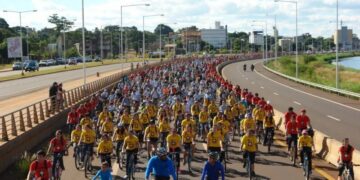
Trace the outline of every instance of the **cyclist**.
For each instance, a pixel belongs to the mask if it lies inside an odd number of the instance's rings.
[[[254,71],[255,67],[254,64],[251,64],[251,71]]]
[[[83,128],[85,128],[86,125],[90,125],[91,128],[93,125],[92,119],[90,118],[90,114],[88,113],[86,113],[84,117],[81,119],[80,124],[82,127]]]
[[[267,138],[269,133],[271,134],[271,139],[270,139],[271,141],[274,135],[275,122],[273,117],[269,112],[265,118],[263,126],[264,125],[265,134],[264,138],[263,145],[266,145],[268,140]]]
[[[260,136],[258,135],[263,134],[263,124],[266,114],[266,113],[263,107],[258,105],[255,105],[255,107],[252,112],[254,118],[256,122],[256,133],[259,138]]]
[[[112,117],[111,114],[108,110],[108,108],[104,107],[102,112],[99,114],[98,118],[97,127],[101,128],[103,123],[106,119],[106,118],[110,118],[112,121]]]
[[[207,136],[207,150],[209,153],[212,152],[218,152],[216,153],[220,154],[220,162],[222,162],[223,157],[221,153],[221,150],[223,145],[222,140],[223,142],[223,135],[222,135],[220,130],[218,130],[218,126],[217,125],[213,125],[215,126],[211,129],[210,130]]]
[[[92,157],[93,153],[93,148],[96,138],[96,133],[91,127],[89,124],[86,124],[84,129],[82,131],[79,142],[78,146],[81,147],[82,147],[82,153],[81,161],[84,162],[84,160],[86,152],[90,152],[90,157]]]
[[[144,130],[145,129],[146,129],[149,124],[150,120],[149,114],[148,113],[146,109],[147,108],[143,109],[143,111],[140,115],[140,120],[142,124]]]
[[[308,134],[308,132],[305,128],[302,132],[302,136],[299,137],[298,144],[300,151],[300,157],[301,159],[300,166],[302,166],[304,161],[304,154],[306,153],[309,160],[309,165],[310,173],[311,175],[312,163],[312,146],[315,152],[314,145],[311,135],[310,137]]]
[[[243,70],[245,73],[247,66],[245,63],[243,66]]]
[[[204,106],[199,114],[199,119],[200,127],[201,133],[200,131],[201,137],[201,139],[205,142],[206,135],[208,132],[208,124],[209,114],[206,106]]]
[[[120,120],[120,124],[124,125],[124,126],[127,130],[129,126],[131,121],[131,117],[129,111],[127,110],[125,110],[123,114],[122,116],[121,114]]]
[[[112,171],[108,163],[106,162],[102,162],[101,168],[92,179],[93,180],[95,180],[99,178],[102,180],[112,180],[112,176],[111,173]]]
[[[100,158],[101,162],[107,162],[110,167],[111,167],[111,155],[113,151],[113,145],[111,140],[107,134],[103,134],[105,135],[102,135],[102,138],[97,148],[97,155],[101,157]]]
[[[192,130],[195,130],[196,125],[196,122],[195,121],[191,119],[191,115],[189,113],[185,115],[187,116],[186,117],[183,121],[182,119],[182,123],[181,121],[182,133],[188,125],[191,125],[192,126]],[[197,131],[193,131],[195,132]]]
[[[249,113],[245,114],[245,120],[244,118],[241,122],[241,130],[242,134],[246,134],[244,133],[248,132],[248,130],[254,130],[255,132],[255,120],[253,119]]]
[[[225,178],[224,172],[224,168],[220,161],[218,161],[218,158],[219,156],[217,152],[211,152],[210,151],[208,160],[206,161],[203,169],[202,174],[201,180],[219,180],[220,175],[221,175],[221,179],[224,180]]]
[[[185,150],[183,155],[184,163],[183,163],[185,166],[187,159],[188,153],[192,153],[193,156],[195,144],[194,143],[194,132],[191,125],[189,125],[191,124],[187,125],[185,130],[182,133],[182,143],[184,147],[184,151]],[[192,151],[189,150],[191,149]]]
[[[66,149],[67,143],[65,139],[61,130],[57,130],[55,134],[55,136],[50,142],[50,144],[47,153],[48,154],[52,153],[53,155],[53,160],[52,173],[54,176],[57,161],[61,162],[60,163],[60,166],[64,172],[65,169],[63,160],[63,156],[64,154]]]
[[[270,102],[271,101],[267,101],[265,105],[263,106],[266,113],[272,113],[270,114],[275,115],[274,112],[273,107]]]
[[[126,180],[129,175],[130,169],[128,169],[132,167],[129,167],[130,160],[130,156],[133,155],[134,155],[134,163],[136,166],[137,162],[137,154],[140,146],[138,138],[135,135],[133,130],[130,130],[128,134],[124,140],[123,146],[122,148],[122,152],[125,152],[126,149],[126,177],[125,175],[124,180],[125,178]],[[134,180],[134,177],[133,178]]]
[[[100,129],[101,134],[105,134],[109,135],[109,136],[113,134],[114,125],[112,121],[111,121],[109,117],[106,117],[104,122],[102,123],[101,130]]]
[[[258,150],[257,142],[256,137],[254,134],[254,130],[252,129],[248,129],[246,135],[243,136],[241,140],[240,151],[244,151],[243,155],[243,159],[244,163],[243,166],[245,169],[247,160],[245,159],[249,158],[251,167],[252,167],[253,172],[251,172],[255,177],[255,167],[254,167],[256,151]]]
[[[52,176],[52,166],[50,161],[46,160],[46,155],[45,151],[41,150],[37,152],[37,159],[33,161],[30,165],[29,170],[27,177],[27,180],[39,179],[44,180],[50,180]]]
[[[291,157],[290,151],[293,142],[294,146],[292,147],[297,148],[298,137],[298,133],[297,129],[298,125],[297,126],[296,118],[295,116],[291,116],[291,120],[286,124],[286,139],[288,146],[288,152]],[[295,154],[295,159],[297,158],[297,154]]]
[[[296,117],[298,115],[293,111],[293,107],[289,107],[288,110],[285,115],[284,120],[285,118],[284,124],[286,129],[287,122],[288,124],[289,120],[290,122],[292,117]]]
[[[181,141],[182,140],[181,137],[177,132],[175,128],[173,128],[172,127],[171,132],[167,137],[166,139],[168,152],[176,152],[177,169],[181,168],[180,167],[180,162],[181,144],[182,144]]]
[[[312,127],[310,122],[310,118],[306,115],[306,110],[304,109],[302,109],[300,115],[297,115],[296,119],[298,126],[298,132],[299,134],[303,132],[302,131],[307,129],[309,127],[311,128]]]
[[[127,131],[124,126],[120,125],[115,131],[112,138],[113,141],[116,142],[116,149],[115,153],[116,151],[117,163],[121,164],[120,165],[121,170],[122,168],[122,162],[120,162],[120,154],[119,154],[121,150],[125,137],[128,135]]]
[[[133,130],[135,134],[138,137],[140,145],[141,148],[141,144],[143,139],[143,127],[141,122],[139,118],[139,113],[134,113],[132,117],[132,119],[130,123],[130,126],[132,130]]]
[[[218,108],[217,105],[216,105],[214,100],[212,100],[209,105],[208,108],[208,112],[211,119],[212,119],[216,116],[218,112]]]
[[[72,106],[70,112],[68,114],[67,119],[67,123],[69,131],[70,133],[78,123],[79,114],[76,111],[76,110],[75,106]]]
[[[144,142],[148,142],[147,143],[148,159],[150,159],[150,153],[152,152],[156,152],[157,148],[157,146],[159,135],[159,128],[155,125],[155,121],[151,119],[150,124],[145,130],[144,137]]]
[[[78,123],[78,125],[76,125],[76,127],[71,133],[71,143],[74,147],[73,146],[74,150],[74,155],[73,155],[75,158],[75,148],[79,142],[82,130],[81,131],[81,127]]]
[[[175,180],[177,176],[173,165],[171,159],[167,157],[167,153],[165,148],[159,148],[158,152],[157,150],[157,155],[152,157],[148,162],[145,174],[145,180],[149,180],[150,173],[153,172],[154,176],[155,176],[155,180],[170,180],[170,175]]]
[[[168,118],[164,118],[159,124],[159,128],[161,136],[160,135],[161,139],[161,146],[166,148],[166,139],[170,131],[170,124],[168,120]]]
[[[339,166],[338,180],[340,180],[344,170],[345,170],[345,166],[347,166],[351,175],[352,179],[356,179],[354,177],[353,165],[352,160],[354,148],[349,144],[349,138],[345,138],[343,141],[343,145],[339,148],[339,156],[338,160]]]

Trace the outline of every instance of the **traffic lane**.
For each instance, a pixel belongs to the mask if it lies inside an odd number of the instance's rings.
[[[267,70],[257,66],[256,71],[258,72],[243,72],[242,67],[243,63],[236,63],[231,66],[227,66],[223,69],[223,73],[232,83],[239,84],[243,88],[247,88],[254,93],[256,92],[270,100],[274,107],[282,112],[286,112],[289,106],[293,106],[298,113],[303,108],[308,110],[307,114],[310,116],[312,123],[315,128],[340,141],[343,139],[345,134],[340,132],[346,132],[346,135],[352,139],[352,143],[358,148],[360,144],[357,140],[360,134],[358,130],[360,127],[359,122],[353,121],[354,117],[359,117],[360,113],[357,111],[335,104],[330,103],[326,101],[284,87],[270,80],[258,75]],[[296,88],[303,86],[299,84],[296,84],[291,87]]]
[[[4,77],[9,76],[21,74],[21,70],[10,70],[8,71],[0,71],[0,77]],[[66,65],[54,65],[56,66],[51,66],[39,67],[39,71],[52,69],[64,67]],[[69,66],[68,64],[67,66]],[[26,71],[25,73],[27,73]]]
[[[293,167],[282,145],[275,144],[269,154],[266,148],[259,144],[259,151],[256,157],[255,171],[259,179],[286,179],[290,176],[295,180],[301,180],[304,178],[302,169],[298,167]],[[246,175],[246,170],[242,166],[242,153],[239,152],[239,137],[236,136],[234,141],[231,144],[229,148],[229,160],[227,166],[226,179],[234,180],[241,179],[248,179]],[[196,145],[195,156],[192,165],[193,174],[188,174],[187,165],[184,166],[181,159],[181,163],[179,179],[186,180],[197,180],[201,178],[201,175],[204,164],[208,157],[207,153],[205,150],[205,144],[197,141]],[[63,173],[62,178],[65,179],[72,179],[76,176],[76,179],[86,179],[82,170],[77,170],[75,167],[72,149],[70,149],[69,156],[64,156],[64,161],[66,169]],[[140,150],[139,161],[135,175],[137,179],[144,179],[147,162],[147,152],[144,150]],[[115,158],[112,159],[113,174],[115,179],[122,179],[125,174],[125,166],[122,171],[118,168],[118,164],[115,162]],[[95,169],[89,177],[92,177],[100,167],[100,163],[97,157],[93,162]],[[311,178],[321,180],[326,179],[314,171]],[[281,139],[279,132],[277,132],[277,139]],[[181,153],[181,158],[184,156]]]
[[[19,95],[21,95],[44,88],[49,88],[53,82],[62,82],[62,83],[73,80],[83,78],[83,69],[69,71],[57,73],[38,76],[27,78],[10,81],[0,82],[0,100],[2,100]],[[123,63],[117,64],[109,65],[87,68],[86,72],[87,76],[95,75],[98,72],[102,73],[110,71],[124,69],[130,67],[131,63]],[[155,63],[155,61],[151,61],[150,63]]]

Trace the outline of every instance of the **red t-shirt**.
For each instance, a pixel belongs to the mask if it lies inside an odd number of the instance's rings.
[[[294,116],[296,119],[297,114],[294,112],[287,112],[285,115],[285,125],[289,122],[290,122],[292,117]]]
[[[78,122],[78,118],[79,116],[77,112],[76,111],[74,112],[69,112],[68,115],[67,123],[70,124],[77,124]]]
[[[260,98],[256,96],[255,95],[252,99],[252,104],[256,105],[256,103],[257,105],[260,100]]]
[[[299,130],[300,129],[306,129],[308,124],[310,121],[309,117],[306,115],[299,115],[296,117],[296,121],[298,125]]]
[[[63,137],[62,142],[56,138],[53,138],[50,142],[51,145],[52,143],[53,147],[53,153],[59,153],[65,151],[66,143],[66,141]]]
[[[264,107],[265,112],[273,112],[273,108],[270,104],[266,104]]]
[[[80,116],[85,116],[85,115],[87,112],[86,108],[79,108],[78,107],[77,112],[80,118]]]
[[[30,166],[30,171],[35,171],[35,173],[34,175],[36,179],[39,178],[41,178],[41,180],[47,180],[51,179],[49,177],[48,170],[52,168],[51,162],[47,160],[42,162],[39,162],[36,160],[32,162]],[[45,163],[46,161],[46,165],[45,167]],[[43,174],[42,176],[40,175]]]
[[[266,101],[264,100],[259,100],[258,105],[263,106],[267,105],[266,104]]]
[[[295,122],[296,123],[292,123],[290,120],[286,125],[286,130],[287,134],[294,135],[298,133],[297,128],[297,123]]]
[[[342,160],[345,162],[351,162],[352,160],[352,156],[354,149],[352,146],[351,149],[347,149],[350,148],[350,146],[347,147],[349,148],[344,147],[346,146],[341,146],[339,150],[339,151],[341,155]],[[338,162],[340,160],[339,158]]]

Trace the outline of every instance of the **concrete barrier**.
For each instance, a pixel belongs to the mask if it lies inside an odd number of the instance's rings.
[[[316,155],[330,163],[336,166],[337,166],[338,155],[338,151],[342,144],[339,140],[336,140],[321,132],[316,129],[314,129],[314,135],[313,139],[316,152]],[[355,150],[353,154],[354,171],[355,177],[356,180],[360,180],[360,152],[359,150]],[[278,129],[284,133],[285,135],[285,128],[283,120],[284,118],[284,113],[274,109],[275,116],[274,117],[276,124],[278,125]],[[225,62],[217,66],[217,72],[218,74],[223,76],[226,81],[228,79],[227,78],[221,74],[222,69],[227,65],[238,62],[240,61],[238,60],[234,61],[231,61]]]

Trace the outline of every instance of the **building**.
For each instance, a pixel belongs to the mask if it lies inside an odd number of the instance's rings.
[[[255,45],[264,45],[264,38],[263,31],[252,31],[250,34],[249,39],[249,43]]]
[[[201,29],[201,40],[206,42],[210,44],[216,48],[225,48],[227,45],[227,38],[228,40],[227,33],[227,26],[221,26],[219,21],[216,21],[215,24],[215,29]]]
[[[343,50],[350,50],[352,47],[353,34],[352,29],[348,29],[347,26],[342,26],[340,30],[337,30],[334,34],[334,42],[335,44],[339,44],[339,48]]]
[[[291,51],[291,47],[293,43],[293,38],[281,38],[283,39],[279,39],[278,41],[280,48],[281,46],[282,51]]]
[[[181,39],[184,49],[185,47],[186,52],[192,52],[197,51],[200,49],[201,33],[200,31],[192,29],[186,29],[181,32]]]

